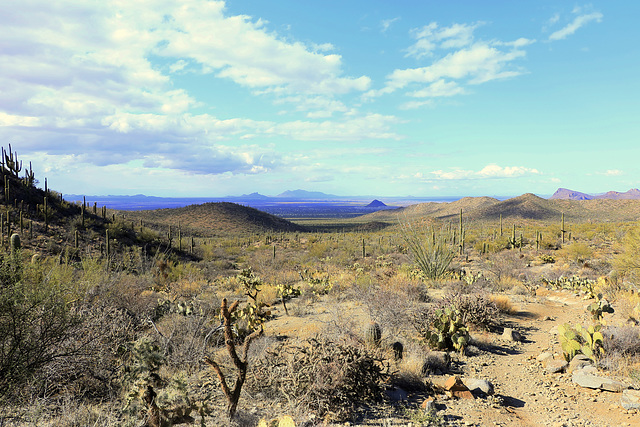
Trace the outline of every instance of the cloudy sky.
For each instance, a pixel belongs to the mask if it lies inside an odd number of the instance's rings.
[[[9,142],[22,160],[31,161],[38,178],[64,194],[142,194],[164,196],[219,196],[258,192],[269,196],[297,188],[341,195],[414,196],[421,197],[536,194],[549,195],[561,186],[584,192],[624,191],[640,185],[640,33],[640,2],[498,1],[252,0],[216,1],[194,0],[129,0],[77,1],[24,0],[0,4],[0,137],[5,148]]]

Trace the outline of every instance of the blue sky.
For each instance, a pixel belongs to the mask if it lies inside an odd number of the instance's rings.
[[[603,1],[587,3],[556,1],[357,1],[241,0],[235,1],[169,0],[79,2],[28,0],[0,5],[0,139],[33,165],[38,178],[64,194],[143,194],[163,196],[221,196],[257,192],[271,196],[295,188],[341,195],[412,196],[423,197],[538,194],[547,195],[562,187],[592,193],[640,187],[640,93],[639,2]]]

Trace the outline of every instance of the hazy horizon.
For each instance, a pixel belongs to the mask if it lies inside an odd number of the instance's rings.
[[[28,164],[31,160],[37,178],[62,194],[145,195],[161,197],[213,198],[253,193],[274,195],[297,188],[340,196],[375,195],[379,197],[454,198],[532,193],[550,196],[559,187],[592,194],[638,187],[640,88],[636,81],[640,62],[637,20],[640,4],[602,1],[570,3],[547,0],[532,2],[389,2],[381,1],[319,2],[238,0],[233,2],[199,0],[130,2],[85,2],[33,0],[3,7],[0,61],[0,137]]]

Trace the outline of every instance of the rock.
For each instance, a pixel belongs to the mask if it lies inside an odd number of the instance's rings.
[[[505,328],[501,337],[503,339],[507,341],[516,342],[518,342],[523,341],[523,337],[519,332],[514,330],[511,328]]]
[[[596,367],[592,365],[588,365],[577,371],[580,371],[581,373],[588,374],[594,374],[594,375],[598,373],[598,371]]]
[[[553,360],[553,354],[549,352],[544,352],[539,355],[536,358],[537,361],[543,364],[543,366],[546,366],[546,362],[550,361],[548,360]]]
[[[592,365],[593,361],[588,357],[582,354],[578,354],[570,361],[567,371],[570,373],[588,366]]]
[[[629,389],[629,385],[625,383],[606,378],[601,388],[603,390],[617,393],[622,392],[627,389]]]
[[[551,373],[555,373],[564,372],[569,364],[564,360],[560,360],[562,359],[557,360],[551,359],[553,360],[548,360],[545,365],[544,365],[547,372]]]
[[[627,410],[635,409],[640,410],[640,390],[635,390],[627,389],[622,392],[622,396],[620,402],[622,407]]]
[[[467,399],[474,399],[473,395],[468,388],[462,381],[459,376],[451,376],[446,380],[444,387],[446,394],[452,397],[462,398]]]
[[[573,372],[572,379],[573,382],[585,388],[598,389],[614,392],[621,392],[630,387],[626,384],[606,377],[599,376],[593,374],[590,366]]]
[[[464,381],[464,383],[471,392],[475,394],[482,394],[488,396],[494,394],[494,389],[493,384],[489,381],[484,379],[470,378]]]
[[[430,398],[425,399],[421,405],[421,409],[426,412],[428,412],[426,413],[438,411],[437,410],[435,403],[435,399],[432,397],[428,397]]]

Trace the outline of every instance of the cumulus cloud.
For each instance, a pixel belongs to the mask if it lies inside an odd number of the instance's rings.
[[[519,166],[510,166],[504,167],[494,164],[490,164],[478,171],[459,169],[454,169],[449,171],[437,170],[430,172],[430,176],[438,180],[469,180],[484,179],[507,178],[514,178],[526,175],[539,174],[540,172],[536,169]]]
[[[576,31],[590,22],[594,21],[597,22],[602,22],[603,14],[599,12],[591,12],[593,13],[581,14],[575,17],[572,22],[568,23],[565,27],[552,33],[549,37],[550,41],[562,40],[575,33]],[[582,9],[574,9],[574,13],[580,13]],[[554,16],[554,24],[558,21]]]
[[[0,89],[4,96],[0,110],[0,137],[20,145],[21,152],[46,153],[57,156],[81,154],[75,160],[100,165],[120,164],[138,160],[145,164],[197,173],[258,173],[278,167],[281,158],[269,150],[240,142],[249,139],[287,138],[311,141],[399,137],[389,129],[395,118],[370,114],[358,114],[340,100],[340,95],[368,90],[372,80],[367,76],[349,76],[344,73],[341,56],[331,52],[336,48],[330,43],[307,44],[286,40],[268,29],[265,21],[242,15],[230,15],[223,1],[185,0],[178,3],[165,0],[123,3],[117,0],[86,2],[33,0],[27,7],[10,7],[0,17],[0,46]],[[268,97],[277,103],[292,104],[294,111],[304,112],[309,120],[277,123],[241,117],[220,118],[202,111],[197,95],[175,85],[176,74],[194,73],[224,80]],[[338,113],[345,116],[334,121],[327,120]]]
[[[466,93],[465,86],[479,84],[494,80],[518,76],[525,72],[514,64],[526,55],[525,47],[536,41],[522,37],[512,41],[492,40],[488,41],[478,40],[474,37],[474,31],[485,23],[479,22],[471,24],[457,24],[447,27],[440,27],[437,23],[433,22],[423,27],[412,30],[411,34],[417,41],[406,50],[406,56],[419,60],[430,59],[430,65],[413,68],[396,69],[388,75],[384,87],[367,91],[364,95],[365,98],[377,97],[410,87],[418,87],[405,94],[412,97],[432,98],[453,96]],[[401,108],[408,109],[431,104],[423,101],[413,101],[403,104]]]

